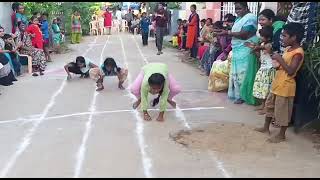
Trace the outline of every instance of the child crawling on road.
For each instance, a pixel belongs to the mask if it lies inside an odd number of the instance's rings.
[[[107,76],[117,76],[119,80],[118,84],[118,88],[122,90],[126,89],[123,86],[124,81],[127,79],[128,71],[127,69],[122,68],[118,67],[114,59],[110,57],[107,57],[101,66],[99,70],[99,68],[95,68],[91,69],[89,73],[91,78],[97,80],[96,82],[97,84],[97,91],[100,91],[104,89],[103,82],[104,77]]]
[[[128,71],[127,69],[122,68],[118,67],[114,59],[110,57],[106,58],[100,68],[96,65],[91,62],[88,58],[85,58],[81,56],[80,56],[76,58],[76,63],[72,62],[71,62],[66,65],[65,64],[65,69],[68,74],[68,80],[70,80],[71,76],[70,72],[76,74],[80,74],[81,76],[79,77],[87,78],[89,77],[95,80],[96,80],[97,86],[97,87],[96,91],[100,91],[104,89],[103,82],[104,77],[107,76],[118,76],[119,81],[118,86],[118,88],[122,90],[124,89],[123,84],[127,77]]]
[[[79,75],[80,75],[80,78],[88,78],[89,76],[89,70],[93,68],[98,68],[98,66],[92,63],[90,59],[86,57],[81,56],[77,56],[79,57],[76,57],[76,62],[71,62],[64,66],[64,68],[68,75],[67,78],[69,80],[71,80],[72,77],[71,74],[72,73]]]

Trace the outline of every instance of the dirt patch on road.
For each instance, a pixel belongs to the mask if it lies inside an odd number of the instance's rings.
[[[208,150],[225,153],[233,153],[254,152],[264,154],[274,154],[277,150],[281,149],[285,151],[289,149],[288,143],[284,142],[277,144],[272,144],[265,141],[270,137],[268,135],[264,134],[254,131],[254,127],[247,126],[241,123],[217,123],[213,124],[207,125],[205,127],[197,128],[190,131],[183,130],[176,133],[169,134],[171,138],[176,142],[188,148],[207,151]]]

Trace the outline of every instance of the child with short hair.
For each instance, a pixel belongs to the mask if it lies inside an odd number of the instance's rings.
[[[142,37],[143,46],[149,45],[148,44],[149,28],[150,24],[151,26],[151,22],[150,19],[145,15],[147,15],[146,12],[143,12],[142,14],[142,18],[140,22],[141,33]]]
[[[81,75],[80,78],[88,78],[89,76],[89,70],[93,68],[98,68],[98,66],[92,63],[90,59],[86,57],[81,56],[77,56],[79,57],[76,57],[76,62],[71,62],[64,66],[64,68],[68,75],[67,79],[70,80],[72,77],[70,73],[79,74]]]
[[[283,28],[283,38],[282,42],[286,48],[282,56],[278,53],[274,53],[272,57],[273,65],[276,69],[275,77],[272,83],[271,89],[271,93],[268,97],[266,101],[266,105],[267,111],[265,120],[264,127],[255,129],[257,131],[264,133],[270,133],[269,127],[273,118],[274,117],[277,124],[281,126],[279,133],[268,140],[269,142],[274,143],[278,143],[286,139],[285,133],[289,124],[291,120],[295,94],[296,92],[296,82],[295,78],[298,71],[301,67],[303,63],[304,57],[304,51],[300,45],[303,38],[305,29],[301,24],[297,23],[287,23]]]

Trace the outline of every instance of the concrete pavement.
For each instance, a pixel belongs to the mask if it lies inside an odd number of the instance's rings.
[[[1,112],[0,129],[0,177],[316,177],[320,175],[319,168],[319,155],[312,147],[312,143],[303,138],[288,131],[288,141],[273,147],[273,153],[266,155],[260,152],[238,152],[228,153],[186,148],[175,142],[169,137],[170,133],[185,129],[204,128],[213,124],[230,123],[242,123],[252,127],[263,124],[263,116],[258,116],[251,106],[243,105],[235,105],[228,101],[225,93],[215,93],[207,92],[207,77],[200,76],[198,70],[182,62],[176,56],[179,52],[173,49],[166,48],[163,55],[157,56],[155,44],[151,39],[148,47],[142,47],[141,37],[127,34],[114,34],[110,36],[85,37],[83,43],[69,46],[74,50],[67,54],[53,55],[54,62],[49,64],[44,76],[40,77],[23,76],[14,86],[6,87],[0,87],[1,94],[0,99]],[[152,62],[163,62],[169,65],[170,71],[182,86],[183,90],[176,98],[179,108],[175,110],[169,110],[165,115],[165,123],[155,121],[158,111],[151,111],[152,122],[144,122],[140,113],[131,109],[134,99],[127,90],[118,90],[116,77],[107,77],[104,82],[105,90],[99,93],[95,92],[95,84],[93,80],[75,77],[70,81],[66,81],[66,75],[63,69],[64,64],[75,59],[76,55],[84,55],[99,64],[108,56],[114,57],[120,67],[127,67],[129,71],[128,81],[124,84],[125,88],[133,81],[144,64]],[[232,131],[234,129],[226,129],[225,133]],[[221,141],[226,144],[234,142]],[[235,138],[229,141],[239,141]]]

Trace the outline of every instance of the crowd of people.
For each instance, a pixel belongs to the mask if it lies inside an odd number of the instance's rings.
[[[305,27],[299,23],[287,23],[278,18],[272,10],[266,9],[260,12],[258,17],[250,12],[246,2],[235,2],[235,8],[236,16],[229,14],[225,15],[224,20],[215,22],[210,18],[200,20],[199,16],[196,12],[196,5],[190,6],[191,14],[188,20],[177,19],[178,29],[172,40],[173,45],[182,51],[186,51],[189,56],[184,62],[190,62],[199,61],[200,74],[208,76],[208,89],[211,91],[228,91],[228,98],[236,104],[240,104],[244,103],[257,106],[256,109],[260,115],[266,115],[264,128],[255,129],[260,132],[270,132],[269,127],[271,123],[276,127],[280,127],[280,132],[268,140],[271,142],[279,142],[284,140],[286,129],[291,121],[292,112],[296,86],[295,77],[303,62],[304,52],[300,44],[304,37]],[[262,28],[258,31],[258,23]]]
[[[28,65],[29,71],[33,72],[33,76],[43,75],[46,67],[46,62],[51,62],[50,51],[50,43],[53,44],[53,51],[58,51],[62,42],[63,35],[60,30],[61,20],[57,18],[53,18],[52,23],[48,23],[48,14],[44,12],[42,14],[35,12],[29,20],[24,13],[24,6],[20,3],[15,2],[11,5],[13,11],[11,17],[12,26],[11,33],[5,33],[5,29],[0,25],[0,85],[7,86],[13,85],[13,81],[17,81],[17,77],[24,73],[21,70],[22,65]]]

